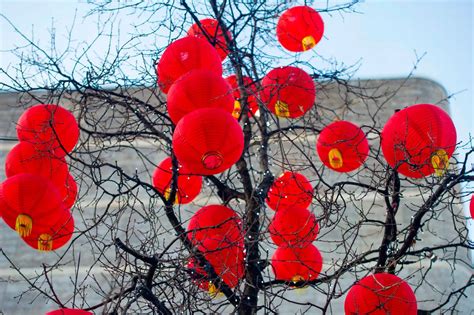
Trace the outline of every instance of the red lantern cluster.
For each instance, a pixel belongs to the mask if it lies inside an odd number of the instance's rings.
[[[201,191],[202,181],[202,177],[198,176],[192,175],[191,170],[179,165],[176,187],[176,192],[175,203],[180,204],[187,204],[194,200]],[[153,185],[156,189],[168,199],[170,194],[173,174],[172,160],[169,156],[161,162],[154,171],[152,179]]]
[[[47,104],[41,104],[32,107],[25,111],[18,120],[17,133],[21,142],[12,149],[6,157],[5,168],[7,178],[0,186],[0,202],[3,218],[7,225],[16,231],[28,245],[38,250],[49,251],[59,248],[68,242],[74,230],[74,221],[70,209],[73,205],[77,196],[77,184],[70,174],[64,156],[72,150],[78,141],[79,131],[77,123],[73,115],[65,109],[57,105]]]
[[[247,96],[247,100],[248,112],[250,116],[254,116],[259,109],[256,97],[256,93],[257,93],[255,88],[254,83],[250,77],[244,76],[242,77],[246,92]],[[232,114],[236,119],[240,118],[242,111],[241,98],[241,94],[239,88],[238,80],[236,75],[232,75],[224,79],[231,86],[234,99],[234,106]]]
[[[291,66],[272,69],[263,79],[261,83],[262,89],[260,96],[262,101],[268,108],[271,112],[280,117],[289,118],[296,118],[302,116],[314,105],[316,94],[315,85],[311,77],[303,70],[299,68]]]
[[[279,18],[276,31],[278,40],[283,47],[292,52],[300,52],[312,49],[322,38],[324,31],[324,24],[322,19],[318,12],[308,6],[295,6],[285,11]]]
[[[364,162],[368,156],[369,148],[368,142],[364,133],[359,127],[352,123],[347,121],[337,121],[330,124],[323,129],[320,134],[317,141],[317,152],[323,164],[332,169],[339,172],[350,172],[360,167]]]
[[[394,275],[386,273],[378,273],[376,274],[367,276],[362,279],[350,289],[346,297],[344,306],[346,314],[372,314],[376,315],[391,314],[400,314],[413,315],[417,314],[417,301],[414,293],[410,286],[405,281]]]
[[[296,207],[307,208],[311,203],[313,195],[313,188],[311,184],[305,176],[299,173],[286,171],[276,179],[270,188],[268,194],[266,201],[268,206],[272,209],[276,211],[283,208]]]
[[[75,309],[64,308],[60,309],[48,312],[44,315],[93,315],[93,313],[84,310],[76,309]]]
[[[197,23],[193,24],[186,34],[189,36],[193,36],[209,41],[215,48],[222,61],[227,57],[228,53],[228,49],[225,36],[217,20],[210,18],[205,19],[201,20]],[[227,37],[231,40],[231,36],[230,32],[226,32]]]
[[[449,115],[437,106],[429,104],[417,104],[396,112],[387,122],[381,134],[381,147],[384,155],[389,165],[400,173],[408,177],[417,178],[421,178],[429,175],[435,172],[441,176],[447,168],[449,163],[449,159],[452,155],[455,149],[456,143],[456,129]]]

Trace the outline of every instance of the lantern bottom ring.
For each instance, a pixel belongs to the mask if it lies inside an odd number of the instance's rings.
[[[207,152],[202,156],[201,161],[203,165],[206,169],[212,170],[217,168],[221,166],[223,162],[223,157],[221,153],[216,151],[210,151],[208,152]]]

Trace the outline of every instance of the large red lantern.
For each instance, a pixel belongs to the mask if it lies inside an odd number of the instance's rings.
[[[209,70],[203,69],[197,69],[190,71],[176,80],[169,90],[167,97],[168,112],[171,119],[175,124],[185,115],[199,108],[220,108],[232,114],[234,105],[234,101],[230,86],[221,76]]]
[[[191,171],[179,164],[177,180],[175,203],[181,204],[185,204],[189,203],[196,198],[196,196],[200,193],[202,184],[202,176],[195,176],[191,175]],[[169,199],[169,195],[171,191],[171,186],[173,174],[172,159],[168,157],[161,162],[154,171],[152,179],[153,185],[160,193],[164,195],[166,199]]]
[[[216,73],[218,75],[222,75],[222,67],[221,60],[214,47],[206,41],[195,37],[188,36],[177,40],[170,44],[163,53],[157,65],[158,84],[163,92],[167,93],[170,87],[177,79],[191,70],[196,69],[206,69]]]
[[[6,179],[0,187],[0,198],[4,208],[2,214],[4,220],[10,227],[18,232],[23,237],[28,236],[36,231],[36,226],[41,227],[49,222],[53,223],[58,219],[61,214],[62,204],[61,198],[57,189],[52,182],[38,175],[24,173],[16,175]]]
[[[304,247],[296,247],[292,248],[286,247],[279,247],[272,256],[271,265],[276,279],[280,280],[297,282],[298,281],[308,281],[317,279],[321,271],[323,262],[322,257],[318,249],[313,244],[309,244]]]
[[[58,105],[50,104],[38,104],[26,110],[19,118],[16,129],[19,140],[32,143],[38,150],[54,153],[58,157],[62,157],[71,151],[77,143],[79,138],[79,130],[77,122],[71,112]]]
[[[316,147],[319,156],[324,165],[338,172],[349,172],[358,168],[362,165],[368,156],[369,148],[368,142],[364,133],[359,127],[352,123],[347,121],[336,121],[325,127],[321,132],[318,138]]]
[[[261,83],[262,89],[260,96],[263,103],[268,107],[271,112],[280,117],[289,118],[296,118],[302,116],[314,105],[316,96],[315,85],[311,77],[304,70],[291,66],[272,69],[263,79]]]
[[[306,208],[311,204],[313,195],[313,188],[311,184],[305,176],[299,173],[286,171],[276,179],[270,188],[268,194],[266,201],[268,206],[272,209],[276,211],[280,209],[291,207],[299,207]]]
[[[84,311],[86,310],[74,309],[73,309],[64,308],[60,309],[48,312],[44,315],[93,315],[93,313],[92,312]]]
[[[188,232],[188,236],[194,244],[198,244],[209,238],[216,238],[216,236],[221,236],[233,242],[237,241],[241,244],[243,236],[242,235],[241,220],[237,213],[233,210],[227,207],[220,205],[208,205],[198,210],[192,217],[189,222],[187,230]]]
[[[299,52],[306,51],[314,47],[322,38],[324,31],[324,24],[322,19],[318,12],[308,6],[296,6],[285,11],[279,18],[276,31],[278,40],[285,49],[294,52]]]
[[[244,142],[242,129],[238,122],[228,113],[221,109],[202,108],[194,111],[183,117],[179,122],[174,132],[172,142],[174,152],[179,162],[190,170],[195,174],[202,175],[210,175],[220,173],[230,168],[233,164],[237,162],[241,155],[244,147]]]
[[[71,238],[74,231],[74,220],[72,215],[68,209],[64,208],[60,212],[60,216],[57,221],[52,224],[46,224],[40,227],[35,227],[35,232],[26,237],[22,237],[26,244],[35,249],[42,251],[52,251],[58,249],[66,244]]]
[[[247,95],[247,103],[249,116],[253,116],[259,109],[256,97],[256,92],[254,84],[251,78],[246,76],[242,76],[243,82]],[[240,116],[242,111],[241,104],[241,96],[238,81],[236,75],[232,75],[225,78],[225,79],[230,86],[231,86],[234,99],[234,108],[232,114],[237,120]]]
[[[375,315],[394,314],[398,314],[413,315],[417,314],[417,302],[416,297],[412,289],[405,281],[394,275],[386,273],[379,273],[367,276],[362,279],[350,289],[346,297],[344,306],[346,314],[371,314]]]
[[[187,33],[188,36],[193,36],[209,41],[215,48],[222,61],[227,57],[228,53],[228,49],[225,38],[224,33],[217,20],[211,18],[207,18],[199,21],[200,26],[196,23],[191,26]],[[228,38],[231,39],[231,35],[229,31],[227,34]]]
[[[448,166],[448,161],[455,149],[456,143],[456,129],[449,115],[437,106],[429,104],[417,104],[396,112],[387,122],[381,134],[381,147],[386,160],[391,167],[396,169],[400,173],[408,177],[417,178],[422,178],[435,172],[441,176]]]
[[[269,226],[269,233],[274,243],[278,246],[285,246],[290,247],[301,246],[313,242],[317,237],[319,230],[319,225],[314,215],[308,209],[297,207],[292,207],[290,208],[285,208],[277,211]]]

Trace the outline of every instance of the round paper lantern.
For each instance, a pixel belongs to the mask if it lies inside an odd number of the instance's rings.
[[[387,122],[381,134],[381,147],[384,155],[389,165],[400,173],[408,177],[417,178],[422,178],[435,172],[439,175],[443,174],[448,165],[448,161],[454,151],[456,143],[456,129],[450,117],[440,108],[434,105],[428,104],[417,104],[396,112]]]
[[[167,93],[171,85],[181,76],[194,69],[206,69],[216,73],[218,75],[222,76],[222,66],[220,57],[214,48],[207,41],[194,37],[189,36],[177,40],[173,42],[166,48],[157,64],[158,83],[161,89],[165,93]]]
[[[346,297],[344,306],[346,314],[371,314],[375,315],[394,314],[400,314],[413,315],[417,314],[417,301],[414,292],[405,281],[394,275],[386,273],[379,273],[367,276],[362,279],[350,289]]]
[[[16,129],[19,140],[32,143],[38,151],[45,151],[53,153],[58,157],[62,157],[71,151],[77,143],[79,138],[79,128],[76,120],[72,113],[58,105],[50,104],[38,104],[26,110],[20,117],[17,124]]]
[[[289,118],[296,118],[302,116],[314,105],[316,96],[315,85],[311,77],[304,70],[291,66],[272,69],[263,79],[261,83],[262,87],[261,95],[261,101],[268,107],[271,112],[280,117]]]
[[[179,162],[190,170],[195,174],[202,175],[211,175],[223,172],[228,169],[237,162],[242,154],[244,143],[242,128],[236,120],[228,113],[221,109],[202,108],[194,111],[185,116],[179,121],[174,132],[172,142],[174,152]]]
[[[227,82],[219,75],[214,72],[204,69],[197,69],[190,71],[182,76],[173,84],[169,90],[167,98],[168,113],[172,121],[176,124],[185,115],[199,108],[220,108],[232,114],[234,106],[234,101],[231,88]]]
[[[316,144],[318,154],[324,165],[338,172],[350,172],[360,167],[364,162],[368,156],[369,148],[368,142],[364,133],[359,127],[352,123],[347,121],[337,121],[328,125],[321,131]]]
[[[317,279],[321,271],[323,262],[322,257],[318,249],[313,244],[309,244],[304,247],[287,248],[289,247],[279,247],[272,256],[271,265],[274,273],[277,280],[291,281],[295,282],[300,281],[308,281]]]
[[[227,207],[220,205],[208,205],[198,210],[192,217],[189,222],[187,230],[188,232],[188,236],[194,244],[200,243],[209,238],[215,238],[220,235],[231,241],[241,243],[243,239],[241,225],[241,219],[235,211]]]
[[[270,188],[268,194],[266,201],[268,206],[272,209],[276,211],[283,208],[294,207],[299,207],[306,208],[311,204],[313,195],[313,187],[304,175],[294,172],[289,172],[285,172],[276,179]]]
[[[218,21],[211,18],[207,18],[200,20],[200,26],[196,23],[191,26],[187,33],[188,36],[193,36],[209,41],[215,48],[222,61],[227,57],[228,53],[228,49],[225,38],[224,33],[219,25]],[[231,35],[229,31],[227,34],[228,38],[231,39]]]
[[[247,96],[248,113],[251,118],[259,109],[256,97],[256,92],[254,84],[251,78],[246,76],[242,77]],[[230,86],[231,86],[234,100],[234,106],[232,114],[236,119],[240,118],[242,110],[241,105],[241,96],[239,87],[237,77],[236,75],[232,75],[225,78],[225,79]]]
[[[61,213],[58,209],[62,209],[62,203],[61,198],[57,189],[53,183],[43,177],[37,175],[24,173],[16,175],[6,179],[0,187],[0,198],[4,207],[2,214],[5,223],[18,232],[23,237],[28,236],[35,233],[37,227],[56,222]]]
[[[277,211],[269,226],[269,233],[274,243],[278,246],[302,246],[315,240],[319,231],[319,226],[315,217],[310,211],[304,208],[296,207],[292,207],[290,208],[285,208]]]
[[[278,21],[276,31],[278,40],[283,47],[292,52],[300,52],[309,50],[315,46],[322,38],[324,31],[324,24],[322,19],[318,12],[308,6],[296,6],[285,11],[280,17]]]
[[[22,237],[26,244],[35,249],[42,251],[52,251],[58,249],[66,244],[71,238],[74,231],[74,220],[72,215],[69,210],[63,207],[60,211],[60,216],[57,221],[52,224],[39,227],[35,227],[35,232],[26,237]]]
[[[175,199],[175,203],[181,204],[185,204],[189,203],[196,198],[196,196],[200,193],[202,184],[202,176],[195,176],[191,175],[191,171],[179,164],[177,182],[177,190]],[[154,171],[152,179],[155,188],[168,199],[171,191],[172,176],[173,174],[172,160],[169,156],[161,162]]]
[[[74,309],[73,309],[64,308],[60,309],[48,312],[44,315],[93,315],[93,313],[92,312],[84,311],[86,310]]]

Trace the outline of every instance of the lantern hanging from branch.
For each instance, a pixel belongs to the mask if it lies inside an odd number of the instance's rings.
[[[185,115],[199,108],[219,108],[231,113],[233,112],[234,102],[230,86],[221,76],[209,70],[203,69],[196,69],[188,72],[175,81],[169,90],[167,97],[168,112],[171,119],[175,124]]]
[[[198,210],[192,217],[189,222],[187,230],[188,232],[188,237],[194,244],[198,244],[209,238],[216,238],[216,235],[220,235],[233,242],[242,242],[243,240],[241,224],[241,219],[235,211],[227,207],[220,205],[208,205]]]
[[[300,173],[287,171],[280,175],[274,182],[270,188],[268,194],[266,201],[268,206],[272,209],[276,211],[283,208],[294,207],[299,207],[306,208],[311,204],[313,195],[313,187],[306,177]]]
[[[17,124],[16,129],[19,140],[32,143],[37,150],[53,153],[57,157],[62,157],[71,152],[74,147],[77,143],[79,138],[79,130],[77,122],[71,112],[58,105],[50,104],[38,104],[26,110],[20,117]]]
[[[180,204],[187,204],[194,200],[201,190],[202,184],[202,177],[191,175],[191,171],[179,164],[177,180],[175,203]],[[171,192],[171,186],[173,174],[172,160],[170,156],[161,162],[154,171],[152,179],[153,185],[156,189],[168,199]]]
[[[300,52],[312,49],[322,38],[324,31],[324,24],[320,14],[309,6],[296,6],[285,11],[280,17],[278,21],[276,31],[278,40],[283,47],[292,52]]]
[[[244,76],[242,77],[245,90],[247,95],[247,99],[248,113],[251,118],[259,109],[256,97],[256,91],[254,83],[250,77]],[[232,75],[225,78],[225,79],[230,86],[231,86],[234,100],[234,106],[232,114],[236,119],[240,118],[242,111],[242,102],[241,95],[238,82],[236,75]]]
[[[350,289],[346,297],[344,306],[346,314],[371,314],[375,315],[392,314],[400,314],[413,315],[417,314],[417,302],[416,297],[412,289],[405,281],[394,275],[387,273],[379,273],[367,276],[362,279]]]
[[[57,220],[61,213],[58,209],[62,209],[62,202],[58,190],[52,182],[38,175],[24,173],[16,175],[6,179],[0,187],[0,198],[4,207],[2,213],[5,223],[18,232],[20,236],[24,237],[36,232],[36,226],[42,226],[53,223]]]
[[[304,70],[291,66],[272,69],[262,80],[262,90],[260,94],[262,102],[268,107],[271,112],[280,117],[289,118],[296,118],[302,116],[314,105],[316,96],[315,85],[311,77]]]
[[[215,73],[220,76],[222,75],[222,68],[221,59],[212,45],[205,41],[196,37],[187,36],[173,42],[166,48],[157,64],[158,83],[161,89],[165,93],[167,93],[170,87],[177,79],[191,70],[196,69],[206,69]]]
[[[217,20],[211,18],[207,18],[199,21],[200,26],[196,23],[191,26],[187,33],[188,36],[193,36],[202,39],[206,40],[214,46],[221,60],[224,60],[227,56],[229,51],[226,43],[226,39],[222,30]],[[231,40],[231,34],[227,30],[227,37]]]
[[[456,143],[456,129],[449,115],[437,106],[429,104],[417,104],[396,112],[387,122],[384,127],[381,134],[381,147],[385,158],[390,166],[405,176],[415,178],[421,178],[436,172],[437,175],[442,175],[447,168],[449,163],[449,159],[452,155],[455,149]]]
[[[242,129],[237,121],[228,113],[221,109],[204,108],[193,111],[182,118],[177,125],[173,135],[172,143],[174,152],[179,162],[184,166],[195,174],[200,175],[210,175],[220,173],[230,168],[233,164],[237,162],[241,155],[243,150],[244,142]]]
[[[322,257],[318,249],[313,244],[309,244],[303,247],[296,247],[292,248],[286,247],[279,247],[272,256],[271,265],[276,279],[280,280],[296,282],[301,281],[309,281],[317,279],[321,271],[323,262]]]
[[[93,313],[84,310],[76,309],[75,309],[64,308],[60,309],[48,312],[44,315],[93,315]]]
[[[352,123],[347,121],[336,121],[325,127],[321,132],[318,138],[316,147],[319,156],[324,165],[338,172],[350,172],[360,167],[368,157],[369,147],[367,139],[364,133],[359,127]]]
[[[294,247],[299,246],[303,246],[314,241],[318,235],[319,229],[318,223],[314,215],[308,209],[297,207],[292,207],[290,208],[285,208],[277,211],[269,226],[269,233],[274,243],[278,246]]]

